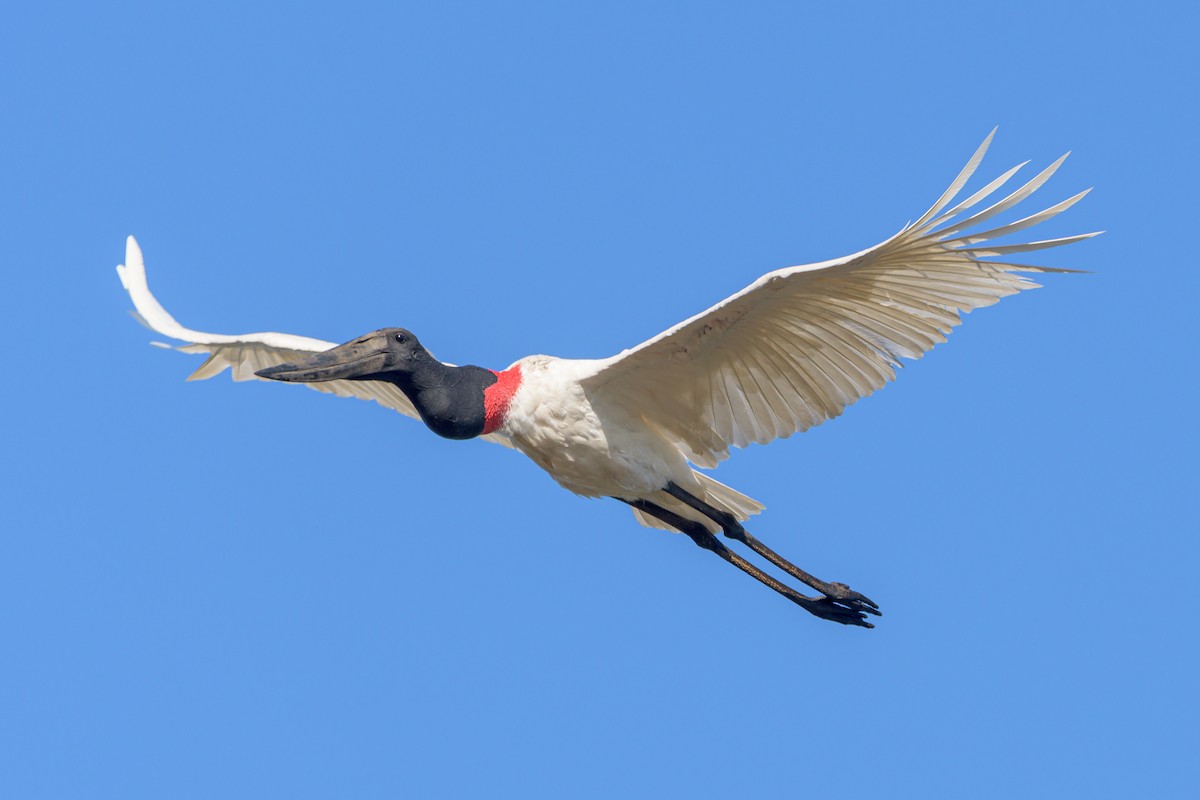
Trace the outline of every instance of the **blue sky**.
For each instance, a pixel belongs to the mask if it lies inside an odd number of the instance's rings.
[[[657,4],[113,4],[14,6],[0,31],[0,197],[6,245],[4,529],[0,547],[0,796],[29,798],[804,796],[1190,796],[1195,787],[1196,636],[1190,594],[1197,562],[1194,331],[1197,273],[1187,242],[1194,228],[1196,11],[1184,3],[1085,11],[1058,4],[852,6]],[[408,326],[442,359],[499,368],[530,352],[593,358],[633,345],[778,267],[844,255],[875,243],[925,211],[992,127],[1001,126],[980,178],[1075,151],[1040,196],[1048,204],[1093,185],[1097,191],[1042,231],[1049,237],[1106,228],[1106,236],[1046,254],[1041,263],[1092,270],[973,314],[951,340],[836,421],[789,440],[734,453],[718,476],[769,506],[750,531],[816,574],[846,581],[879,601],[887,614],[873,632],[816,621],[680,537],[639,528],[619,503],[574,498],[519,455],[481,442],[451,443],[378,406],[278,385],[183,381],[199,360],[149,347],[113,271],[132,232],[144,246],[152,289],[183,324],[218,332],[278,330],[342,341],[380,326]]]

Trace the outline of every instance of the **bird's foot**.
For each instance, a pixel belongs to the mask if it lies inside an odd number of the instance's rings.
[[[881,616],[878,605],[862,594],[850,589],[847,585],[840,583],[823,583],[819,588],[825,596],[804,604],[804,608],[818,617],[843,624],[854,625],[870,628],[875,626],[866,620],[868,615]]]
[[[878,616],[882,616],[877,604],[865,596],[842,583],[833,582],[824,585],[819,589],[827,598],[847,606],[858,607],[866,613]]]
[[[867,614],[881,615],[879,611],[855,601],[837,601],[829,597],[822,597],[803,602],[802,607],[810,613],[823,619],[847,625],[855,625],[867,628],[875,628],[873,624],[867,620]]]
[[[866,615],[860,611],[839,605],[828,598],[820,598],[809,604],[805,604],[804,608],[814,615],[824,619],[846,625],[854,625],[869,628],[874,628],[873,624],[866,619]]]

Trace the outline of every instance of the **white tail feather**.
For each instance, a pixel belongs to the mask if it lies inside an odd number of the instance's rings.
[[[694,471],[693,473],[705,490],[703,500],[721,510],[732,514],[739,520],[744,520],[764,510],[765,506],[759,502],[717,481],[702,473]],[[720,526],[679,501],[665,492],[660,492],[650,501],[679,515],[702,523],[713,533],[720,533]],[[645,527],[676,532],[671,526],[635,508],[633,512],[637,521]]]

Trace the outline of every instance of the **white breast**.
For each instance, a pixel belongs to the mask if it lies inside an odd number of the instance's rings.
[[[523,379],[510,404],[502,431],[510,437],[514,445],[550,474],[565,489],[589,497],[612,496],[632,499],[653,495],[670,481],[685,485],[693,484],[692,472],[680,450],[621,407],[610,404],[594,404],[581,387],[579,379],[595,373],[598,362],[534,356],[519,360]]]

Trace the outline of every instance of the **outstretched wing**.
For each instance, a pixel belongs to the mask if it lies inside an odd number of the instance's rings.
[[[201,380],[213,377],[229,368],[235,381],[257,380],[256,371],[290,361],[302,356],[331,349],[336,343],[295,335],[271,332],[230,335],[212,334],[185,328],[166,311],[149,290],[142,253],[134,237],[127,238],[125,263],[117,266],[117,272],[136,309],[134,316],[147,327],[164,336],[188,343],[174,348],[184,352],[208,354],[208,358],[187,380]],[[376,381],[335,380],[300,384],[324,393],[375,401],[408,417],[419,418],[417,411],[405,394],[392,384]],[[479,438],[512,447],[506,436],[494,433]]]
[[[711,468],[728,455],[730,446],[765,443],[820,424],[893,379],[902,358],[918,359],[961,323],[961,314],[1038,285],[1015,272],[1072,272],[1005,261],[1010,254],[1064,245],[1098,234],[988,247],[987,241],[1029,228],[1062,212],[1086,195],[1086,191],[1011,224],[972,233],[967,231],[1014,206],[1038,189],[1066,159],[1065,155],[1007,197],[970,216],[954,221],[1005,184],[1024,164],[1007,171],[980,190],[945,211],[975,171],[994,135],[994,129],[943,195],[924,215],[881,244],[845,258],[773,271],[722,302],[639,345],[605,361],[583,384],[590,397],[620,404],[638,414],[678,444],[695,464]]]

